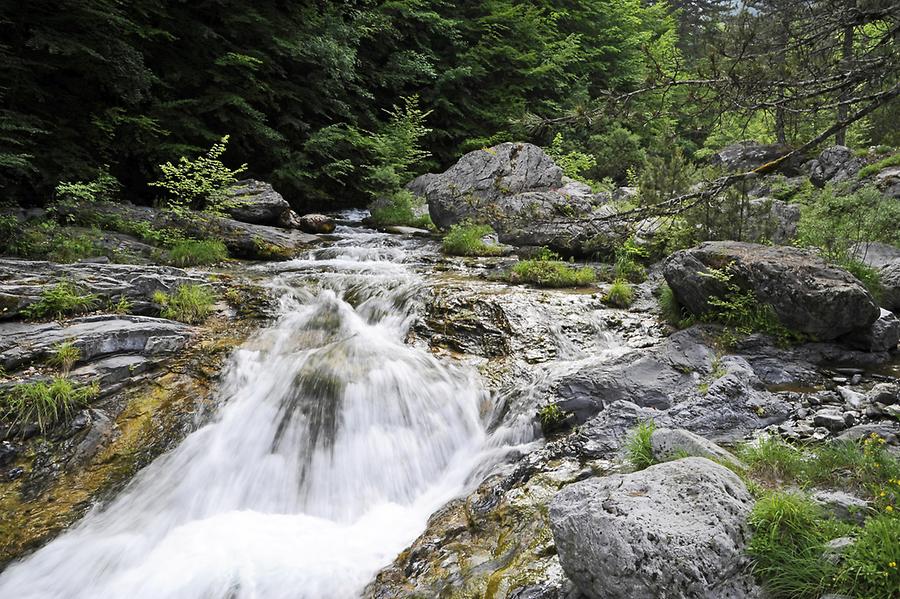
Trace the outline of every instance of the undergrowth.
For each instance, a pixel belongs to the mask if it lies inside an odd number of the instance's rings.
[[[536,286],[550,288],[577,287],[589,286],[596,282],[596,272],[590,267],[575,268],[562,261],[558,255],[545,249],[540,255],[533,259],[521,261],[515,264],[507,274],[506,279],[512,283],[528,283]]]
[[[623,279],[617,279],[610,288],[603,298],[605,303],[618,308],[626,308],[630,307],[634,300],[634,291],[630,283]]]
[[[492,256],[501,254],[503,250],[500,246],[486,244],[482,238],[495,234],[491,226],[462,223],[452,226],[442,241],[442,248],[445,253],[458,256]]]
[[[434,229],[430,216],[426,213],[419,215],[415,214],[424,207],[424,200],[405,190],[401,190],[395,193],[382,203],[378,203],[371,211],[370,220],[376,226],[407,226],[428,229]]]
[[[87,404],[99,395],[99,384],[95,382],[90,385],[78,387],[66,378],[58,377],[48,383],[43,381],[19,384],[7,390],[0,400],[0,415],[12,425],[22,428],[31,425],[36,425],[42,434],[58,424],[69,420],[77,409]]]
[[[160,315],[164,318],[175,320],[189,324],[199,324],[206,320],[212,311],[212,307],[216,300],[214,292],[203,285],[185,284],[178,287],[174,294],[167,294],[161,291],[154,292],[153,299],[160,307]]]
[[[85,292],[73,283],[64,281],[51,288],[43,291],[39,300],[23,309],[22,313],[26,318],[35,319],[53,318],[60,319],[64,317],[89,312],[96,308],[98,300],[96,295]]]
[[[201,266],[219,263],[228,259],[228,252],[226,246],[218,240],[183,240],[174,243],[167,253],[166,257],[168,262],[173,265],[182,267],[187,266]]]
[[[651,437],[656,428],[655,423],[649,420],[640,423],[631,431],[626,441],[626,460],[634,470],[642,470],[656,463],[653,453],[651,443]]]

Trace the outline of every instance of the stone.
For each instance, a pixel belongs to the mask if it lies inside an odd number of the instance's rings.
[[[754,502],[740,478],[728,469],[704,458],[687,458],[652,466],[636,473],[588,479],[563,488],[550,503],[550,523],[562,567],[581,592],[591,599],[654,599],[661,597],[723,598],[752,596],[756,587],[747,571],[748,561],[744,548],[750,535],[746,520]]]
[[[861,525],[872,510],[869,502],[844,491],[836,490],[818,490],[811,494],[811,499],[836,519]]]
[[[852,409],[858,409],[864,406],[866,402],[866,396],[846,387],[838,387],[837,391],[838,393],[844,401],[846,406]]]
[[[703,243],[691,249],[676,252],[665,261],[663,275],[681,304],[694,314],[703,315],[712,309],[708,298],[725,296],[730,290],[724,282],[707,274],[710,269],[726,269],[731,276],[730,283],[753,293],[759,302],[771,306],[781,323],[788,328],[826,341],[869,326],[878,319],[880,311],[873,297],[858,280],[845,270],[830,265],[810,251],[781,246],[770,246],[734,241],[715,241]]]
[[[878,383],[870,389],[867,395],[867,399],[872,403],[880,403],[884,405],[891,405],[900,403],[900,384],[894,383]]]
[[[851,251],[854,258],[868,266],[875,269],[881,269],[889,265],[896,260],[900,262],[900,249],[892,245],[872,241],[860,243],[854,246]]]
[[[883,292],[882,305],[883,307],[896,313],[900,313],[900,257],[893,260],[881,269],[879,273]]]
[[[291,206],[270,184],[251,179],[241,181],[229,190],[227,200],[229,204],[226,211],[231,217],[240,222],[263,225],[280,226],[288,218],[291,211]]]
[[[900,198],[900,166],[893,166],[885,169],[876,174],[874,178],[875,186],[885,195],[895,199]]]
[[[857,330],[842,337],[841,341],[855,348],[871,352],[882,352],[895,350],[900,342],[900,318],[890,311],[881,307],[879,318],[866,328]]]
[[[697,457],[704,457],[720,463],[724,463],[737,468],[743,468],[744,464],[733,454],[715,443],[684,429],[657,428],[652,434],[650,440],[653,456],[658,461],[668,461],[685,455]]]
[[[741,172],[755,169],[776,159],[788,153],[790,148],[782,144],[761,144],[755,141],[748,140],[735,143],[719,151],[710,158],[710,163],[723,169],[728,172]],[[779,172],[789,175],[797,173],[801,160],[795,158],[788,161],[779,168]]]
[[[822,558],[829,563],[833,565],[837,565],[841,562],[846,551],[855,543],[855,539],[851,537],[840,537],[832,540],[825,543]]]
[[[749,200],[748,205],[748,213],[744,219],[742,235],[743,240],[755,242],[769,242],[777,245],[785,244],[796,237],[797,229],[800,219],[800,206],[796,204],[790,204],[780,200],[764,197]]]
[[[886,441],[886,444],[894,446],[900,446],[900,422],[881,421],[883,422],[872,423],[857,425],[845,431],[838,436],[838,439],[844,441],[858,441],[874,434]]]
[[[813,418],[813,422],[816,426],[823,427],[833,432],[837,432],[843,430],[848,427],[844,415],[839,409],[831,408],[825,408],[816,412]]]
[[[329,234],[335,231],[336,225],[334,220],[330,217],[320,214],[307,214],[297,218],[296,227],[304,232],[314,234]]]
[[[824,187],[827,182],[835,183],[852,179],[859,171],[863,164],[863,160],[854,156],[853,151],[845,146],[836,145],[825,149],[811,165],[810,174],[810,181],[817,187]]]

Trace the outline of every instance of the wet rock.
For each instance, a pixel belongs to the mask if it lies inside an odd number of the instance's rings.
[[[295,227],[304,232],[314,234],[330,234],[335,230],[336,224],[332,218],[321,214],[312,213],[298,217]]]
[[[62,282],[71,283],[98,297],[98,308],[115,303],[124,298],[128,303],[130,312],[143,315],[156,314],[158,310],[150,298],[158,291],[170,294],[183,284],[205,284],[205,279],[190,274],[182,269],[160,266],[112,264],[60,264],[42,261],[0,259],[0,304],[4,309],[0,316],[0,320],[18,317],[23,309],[40,299],[42,293]]]
[[[5,467],[12,463],[16,458],[19,452],[15,445],[8,441],[2,441],[0,444],[0,468]],[[4,436],[0,431],[0,437]]]
[[[731,471],[704,458],[688,458],[653,466],[636,473],[591,479],[570,485],[557,494],[550,505],[550,522],[562,567],[579,589],[591,599],[654,599],[658,597],[745,597],[754,594],[755,585],[745,570],[748,564],[744,549],[749,533],[746,520],[754,501],[741,480]]]
[[[863,160],[854,156],[853,151],[845,146],[836,145],[825,149],[811,165],[810,172],[810,181],[817,187],[824,187],[827,182],[836,183],[849,180],[856,176],[863,165]]]
[[[836,519],[861,525],[872,510],[868,502],[847,492],[836,490],[819,490],[811,494],[811,499]]]
[[[114,423],[104,411],[96,409],[82,411],[88,417],[83,428],[85,429],[78,440],[72,455],[66,467],[76,469],[84,467],[111,438],[114,433]]]
[[[710,163],[729,172],[737,172],[753,170],[782,156],[790,151],[790,147],[779,144],[761,144],[755,141],[748,140],[735,143],[719,151],[710,158]],[[779,172],[790,175],[797,173],[802,159],[796,158],[789,161],[779,168]]]
[[[73,319],[64,323],[0,323],[0,365],[11,370],[45,359],[54,351],[57,344],[70,340],[80,351],[82,361],[89,361],[99,356],[123,353],[134,353],[147,355],[168,354],[176,351],[185,345],[193,334],[190,326],[164,319],[135,316],[119,316],[103,315]]]
[[[720,446],[689,431],[682,429],[657,428],[652,434],[650,440],[653,456],[658,461],[667,461],[685,456],[704,457],[719,463],[729,464],[734,467],[742,468],[743,464],[735,455]]]
[[[241,181],[229,190],[227,199],[228,205],[226,211],[235,220],[246,223],[276,226],[281,226],[290,220],[291,205],[268,183],[250,179]]]
[[[677,252],[665,261],[664,276],[681,304],[694,314],[700,315],[712,310],[708,298],[726,296],[729,288],[721,280],[707,275],[710,269],[726,269],[731,275],[730,283],[752,292],[761,303],[770,305],[783,325],[793,330],[827,340],[867,327],[879,317],[880,311],[872,296],[857,279],[844,270],[827,264],[812,252],[783,246],[774,247],[740,242],[721,241],[704,243],[694,248]]]
[[[891,312],[882,308],[878,319],[866,328],[855,331],[841,338],[842,342],[861,350],[873,352],[882,352],[895,350],[900,342],[900,319]]]

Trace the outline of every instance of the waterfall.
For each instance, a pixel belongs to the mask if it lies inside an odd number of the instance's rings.
[[[357,597],[367,582],[424,530],[428,516],[448,500],[464,492],[484,469],[504,455],[504,441],[487,434],[485,424],[491,400],[471,371],[439,361],[427,351],[404,343],[424,283],[411,264],[415,252],[385,235],[341,227],[343,238],[331,247],[313,251],[307,257],[272,267],[272,286],[281,295],[278,319],[233,354],[224,372],[214,415],[176,448],[148,465],[110,504],[95,507],[79,524],[0,575],[0,596],[21,599],[311,598],[337,599]]]

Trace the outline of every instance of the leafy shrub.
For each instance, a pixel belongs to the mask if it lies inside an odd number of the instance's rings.
[[[182,240],[174,243],[167,253],[167,261],[171,264],[182,267],[208,265],[222,262],[228,259],[228,252],[226,247],[222,242],[215,240]]]
[[[60,319],[66,316],[85,313],[95,309],[97,302],[97,296],[89,293],[83,293],[74,283],[63,281],[51,288],[43,291],[39,300],[21,311],[26,318],[39,319],[50,317]]]
[[[434,227],[429,215],[426,213],[418,215],[425,203],[423,199],[405,190],[401,190],[392,194],[386,202],[378,203],[371,211],[370,221],[376,226],[406,226],[430,229]]]
[[[634,470],[642,470],[656,463],[653,454],[651,442],[652,435],[656,428],[655,423],[649,420],[638,423],[636,427],[631,431],[626,441],[626,458],[628,462]]]
[[[644,206],[652,206],[685,193],[698,179],[696,170],[685,156],[681,148],[676,146],[670,155],[651,157],[639,178],[639,185],[640,203]]]
[[[121,191],[121,184],[115,177],[110,174],[108,164],[99,170],[98,177],[88,182],[81,181],[75,182],[60,182],[55,189],[58,203],[93,203],[99,201],[113,201],[117,199]]]
[[[596,158],[590,154],[571,148],[564,138],[562,133],[557,133],[552,141],[551,145],[546,150],[546,152],[562,170],[564,175],[571,178],[585,183],[594,187],[597,183],[587,178],[585,174],[596,166]]]
[[[546,249],[541,255],[534,259],[521,261],[515,264],[507,274],[507,280],[512,283],[529,283],[541,287],[555,288],[588,286],[596,282],[596,273],[592,268],[586,267],[576,269],[561,261],[557,255]]]
[[[629,238],[621,245],[615,251],[616,260],[614,270],[616,279],[621,279],[635,283],[639,283],[645,281],[647,277],[647,270],[639,261],[645,259],[649,256],[648,250],[636,244],[633,238]]]
[[[69,420],[78,407],[85,405],[98,396],[100,387],[96,382],[88,386],[78,387],[65,378],[56,378],[51,383],[41,382],[20,384],[8,389],[0,401],[0,414],[14,426],[37,425],[42,434],[57,424]]]
[[[52,221],[36,221],[19,222],[15,217],[4,217],[0,223],[0,253],[30,259],[39,259],[62,263],[72,263],[85,258],[104,254],[103,250],[98,248],[94,236],[62,227]]]
[[[69,341],[55,345],[54,352],[49,359],[49,363],[60,368],[62,376],[67,377],[75,363],[79,361],[81,357],[81,350]]]
[[[451,255],[466,256],[490,256],[502,253],[502,248],[494,245],[487,245],[482,238],[494,234],[494,230],[488,225],[461,224],[453,225],[442,241],[442,248],[444,252]]]
[[[212,307],[216,300],[215,294],[208,288],[202,285],[186,284],[178,287],[174,294],[170,295],[160,291],[156,292],[153,297],[154,302],[160,305],[161,309],[160,314],[163,318],[171,319],[190,324],[197,324],[206,320],[212,311]]]
[[[861,261],[851,258],[838,261],[838,265],[842,267],[855,276],[872,295],[880,302],[884,293],[884,288],[881,281],[881,277],[878,270],[872,268]]]
[[[604,297],[606,303],[618,308],[626,308],[630,307],[634,299],[634,292],[632,286],[626,281],[622,279],[617,279],[612,285]]]
[[[190,209],[200,210],[215,214],[222,214],[228,206],[227,191],[237,183],[238,177],[247,170],[247,164],[242,165],[235,170],[229,169],[220,159],[225,152],[230,137],[226,135],[204,155],[192,160],[182,156],[177,164],[167,163],[160,165],[163,176],[161,180],[150,183],[151,186],[163,189],[167,196],[167,208],[176,212],[183,213]]]

